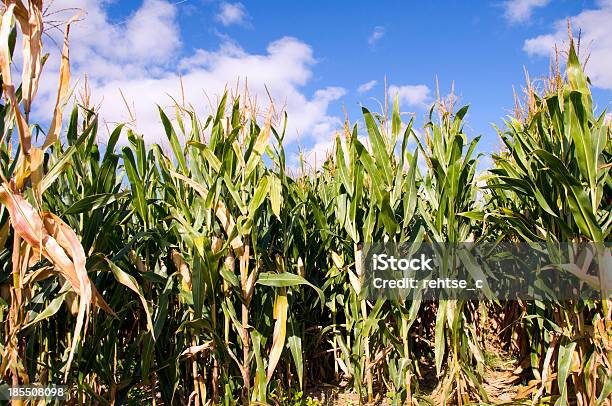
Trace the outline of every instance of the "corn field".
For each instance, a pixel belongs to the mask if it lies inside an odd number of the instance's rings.
[[[44,80],[42,0],[32,0],[27,7],[19,1],[6,1],[0,28],[0,60],[3,98],[0,111],[0,382],[7,385],[56,384],[69,387],[68,404],[124,405],[343,404],[435,405],[444,404],[612,405],[612,261],[608,247],[612,220],[612,127],[604,111],[596,113],[574,40],[570,37],[565,71],[554,69],[544,89],[535,90],[528,81],[525,98],[517,101],[516,113],[499,124],[501,149],[490,157],[491,168],[478,172],[478,140],[463,127],[467,107],[458,108],[450,101],[434,103],[424,128],[416,131],[412,117],[407,122],[397,103],[377,114],[363,107],[362,126],[346,123],[343,132],[335,136],[335,146],[319,168],[289,167],[284,147],[288,115],[278,112],[272,104],[264,115],[249,99],[228,92],[219,98],[215,113],[201,118],[189,104],[158,109],[166,141],[160,145],[145,143],[143,135],[126,125],[118,125],[107,135],[86,92],[77,102],[70,84],[69,29],[66,25],[57,101],[44,127],[29,120],[40,79]],[[594,243],[603,269],[599,275],[582,275],[584,281],[600,290],[604,299],[551,301],[529,300],[373,300],[364,296],[363,246],[376,241],[461,243],[469,241]],[[12,59],[20,54],[23,73],[16,79]]]

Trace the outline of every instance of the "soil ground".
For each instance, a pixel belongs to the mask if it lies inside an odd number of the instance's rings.
[[[489,399],[488,405],[516,405],[529,404],[526,398],[531,394],[530,385],[524,386],[520,383],[525,379],[518,362],[508,357],[503,352],[485,375],[483,386]],[[359,406],[359,397],[356,392],[333,385],[321,385],[306,391],[306,395],[318,400],[323,406]],[[438,392],[435,370],[431,367],[419,381],[420,392],[415,396],[414,405],[443,405],[443,400]],[[375,401],[366,405],[386,406],[390,404],[390,400],[379,395]]]

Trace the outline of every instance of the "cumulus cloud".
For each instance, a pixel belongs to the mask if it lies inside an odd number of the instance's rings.
[[[245,23],[247,15],[245,7],[242,3],[230,3],[224,2],[220,5],[218,13],[215,18],[225,26],[228,26],[236,24],[241,24]]]
[[[358,93],[364,93],[368,92],[374,88],[377,84],[378,83],[377,80],[372,80],[370,81],[369,81],[360,85],[357,89]]]
[[[504,11],[505,9],[504,15],[509,22],[516,23],[525,22],[531,19],[534,9],[544,7],[550,3],[550,0],[508,0],[503,3]]]
[[[132,125],[149,142],[166,142],[156,105],[169,106],[173,98],[191,103],[201,115],[209,113],[208,96],[213,100],[222,95],[227,85],[231,88],[239,81],[242,86],[247,80],[250,95],[257,98],[260,108],[264,109],[268,102],[268,92],[274,99],[277,110],[284,108],[290,113],[286,138],[289,143],[300,138],[312,144],[331,137],[335,129],[341,127],[339,120],[328,114],[328,105],[344,95],[345,89],[338,87],[320,88],[310,95],[303,90],[312,77],[312,70],[316,62],[312,48],[307,44],[295,38],[285,37],[272,41],[263,53],[250,53],[235,42],[225,40],[215,49],[198,49],[179,58],[181,44],[177,21],[178,13],[176,4],[160,0],[147,0],[121,25],[111,24],[104,3],[92,0],[55,0],[53,7],[59,9],[82,6],[87,12],[86,18],[71,27],[71,58],[73,81],[80,80],[79,89],[86,74],[91,88],[92,102],[100,105],[100,117],[108,123],[131,122],[132,112],[136,120]],[[35,116],[43,120],[51,114],[56,93],[60,51],[48,43],[47,48],[52,54],[45,68],[45,80],[41,81]],[[62,33],[52,33],[60,45]],[[128,111],[123,95],[132,111]]]
[[[394,85],[389,86],[388,91],[389,96],[393,99],[397,96],[400,104],[405,107],[414,107],[425,108],[430,100],[430,90],[428,86],[420,84],[421,85],[406,85],[402,86]]]
[[[374,46],[378,41],[382,39],[385,34],[385,28],[382,26],[376,26],[371,34],[368,39],[368,43],[370,46]]]
[[[576,33],[579,29],[581,33],[581,54],[589,55],[586,72],[594,86],[606,89],[612,89],[612,45],[612,5],[612,0],[599,0],[597,4],[597,8],[584,10],[576,16],[571,17],[572,28]],[[563,19],[555,22],[550,32],[524,41],[524,50],[530,55],[550,56],[556,43],[560,49],[562,44],[567,42],[567,21]]]

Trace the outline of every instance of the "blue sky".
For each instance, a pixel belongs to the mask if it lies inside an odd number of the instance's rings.
[[[612,1],[520,0],[481,2],[449,1],[422,2],[408,1],[320,1],[316,2],[264,1],[221,2],[209,0],[189,0],[176,2],[147,0],[143,1],[81,2],[88,15],[73,28],[75,79],[88,73],[95,96],[102,100],[102,116],[107,109],[109,121],[122,121],[127,116],[119,114],[118,89],[122,89],[132,105],[164,103],[159,97],[174,92],[172,82],[179,71],[188,81],[188,97],[198,99],[205,90],[209,96],[220,94],[223,82],[235,82],[237,73],[247,76],[261,102],[263,85],[268,86],[275,98],[286,99],[290,123],[295,122],[290,139],[290,150],[299,145],[306,149],[326,149],[346,109],[352,122],[360,119],[360,104],[379,110],[376,100],[383,100],[385,76],[391,93],[399,92],[402,110],[416,113],[418,123],[423,123],[427,104],[433,100],[436,76],[443,94],[449,93],[452,80],[461,104],[471,104],[467,129],[470,136],[483,134],[479,150],[487,152],[497,149],[499,144],[491,123],[501,124],[502,117],[513,109],[513,84],[518,90],[524,83],[524,66],[534,80],[547,74],[551,44],[564,40],[564,20],[571,16],[576,29],[581,28],[591,55],[587,69],[592,68],[595,99],[600,109],[610,107],[612,89],[611,28],[602,27],[612,19]],[[152,134],[154,117],[145,111],[135,114],[141,131]],[[76,2],[64,1],[66,7]]]

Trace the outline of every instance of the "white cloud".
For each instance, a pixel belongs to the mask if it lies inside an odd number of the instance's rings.
[[[534,9],[544,7],[550,3],[550,0],[509,0],[502,3],[505,10],[504,16],[511,22],[514,23],[527,22],[531,17]]]
[[[430,89],[425,85],[406,85],[402,86],[392,85],[388,87],[388,94],[393,100],[397,95],[400,105],[422,108],[426,107],[430,99]]]
[[[247,16],[246,9],[242,3],[231,3],[223,2],[220,6],[218,14],[216,15],[216,19],[221,22],[225,26],[236,24],[243,24]]]
[[[380,39],[382,39],[385,34],[385,28],[382,26],[376,26],[371,34],[368,39],[368,43],[370,46],[374,46]]]
[[[527,39],[524,43],[523,49],[530,55],[538,55],[549,56],[553,53],[555,45],[560,45],[564,41],[562,36],[558,38],[554,35],[548,34],[544,34],[531,39]],[[567,30],[565,30],[565,36],[567,36]]]
[[[87,73],[93,104],[101,103],[100,115],[103,120],[110,123],[130,121],[130,116],[120,91],[133,109],[136,121],[133,125],[149,142],[166,142],[156,105],[167,106],[172,104],[171,96],[180,101],[184,93],[185,102],[194,104],[199,114],[209,114],[207,95],[213,100],[222,94],[226,86],[233,88],[238,80],[242,88],[247,80],[250,95],[257,99],[259,108],[263,111],[268,104],[268,90],[275,101],[277,110],[284,107],[289,114],[286,140],[290,143],[302,137],[309,145],[332,137],[334,130],[341,127],[341,121],[328,114],[329,104],[344,96],[345,90],[338,87],[328,87],[317,90],[311,95],[305,94],[303,88],[309,83],[316,60],[309,45],[295,38],[285,37],[269,43],[264,53],[250,53],[234,42],[225,39],[216,49],[198,49],[179,58],[182,50],[177,20],[177,5],[161,0],[146,0],[136,12],[129,16],[124,24],[118,26],[111,23],[104,7],[106,3],[92,0],[56,0],[53,5],[55,10],[81,6],[89,12],[84,20],[76,23],[71,27],[71,58],[73,83],[80,79],[77,89],[81,89],[83,78]],[[34,113],[41,121],[48,120],[55,100],[59,63],[59,49],[46,42],[47,50],[52,53],[46,67]],[[51,33],[61,45],[61,32]]]
[[[369,81],[360,85],[357,89],[358,93],[364,93],[368,92],[374,88],[377,84],[378,83],[377,80],[372,80],[370,81]]]
[[[130,16],[124,25],[114,25],[109,22],[108,17],[98,2],[87,0],[83,2],[75,1],[60,1],[54,2],[54,7],[61,7],[58,3],[62,4],[66,7],[83,7],[86,12],[85,21],[74,23],[71,39],[73,46],[71,50],[73,58],[77,61],[96,60],[100,58],[112,58],[113,62],[124,64],[128,63],[143,67],[150,63],[158,65],[162,62],[167,62],[172,55],[176,53],[181,45],[178,26],[176,21],[177,11],[175,6],[165,1],[157,0],[145,0],[140,8]]]
[[[586,71],[594,86],[606,89],[612,89],[612,42],[612,4],[611,0],[604,1],[600,0],[596,9],[584,10],[576,16],[571,17],[572,29],[576,32],[581,31],[581,55],[589,55]],[[567,42],[567,21],[563,19],[555,22],[551,32],[526,40],[524,44],[524,50],[530,55],[551,56],[555,43],[562,50],[562,44]]]

